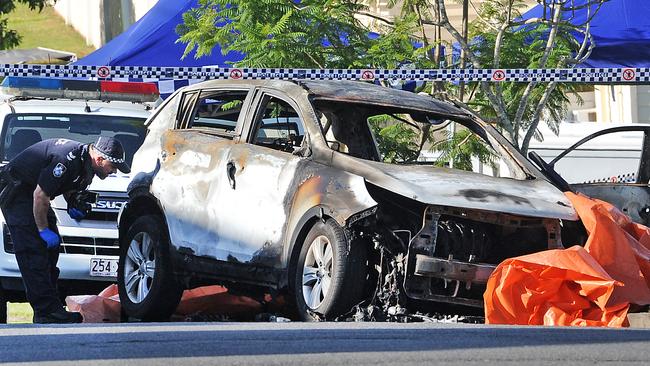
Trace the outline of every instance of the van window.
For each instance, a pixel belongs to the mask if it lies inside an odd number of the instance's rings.
[[[568,183],[593,183],[608,182],[612,183],[625,182],[634,182],[639,168],[643,142],[643,131],[623,131],[611,133],[596,137],[581,145],[556,162],[554,168]],[[549,162],[566,149],[555,147],[550,145],[535,148],[539,155],[548,162]]]
[[[8,161],[28,147],[43,140],[54,138],[63,138],[86,143],[94,142],[100,136],[115,137],[124,147],[127,161],[130,165],[134,154],[142,144],[144,140],[146,129],[144,125],[145,118],[114,116],[95,116],[68,114],[11,114],[6,117],[2,134],[1,148],[3,161]]]

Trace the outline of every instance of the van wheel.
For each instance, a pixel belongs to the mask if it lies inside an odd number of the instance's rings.
[[[179,304],[183,289],[178,284],[173,275],[169,251],[169,242],[166,231],[163,223],[159,216],[148,215],[137,218],[128,231],[125,239],[121,241],[118,274],[118,286],[121,305],[128,317],[149,321],[167,321]]]
[[[0,324],[6,324],[7,322],[7,300],[5,297],[4,291],[1,284],[0,285]]]
[[[324,222],[320,221],[316,222],[307,235],[303,243],[294,274],[292,287],[299,318],[308,321],[316,320],[311,313],[315,313],[328,320],[340,315],[348,311],[362,299],[367,270],[366,247],[361,243],[353,243],[349,246],[344,231],[331,217]]]

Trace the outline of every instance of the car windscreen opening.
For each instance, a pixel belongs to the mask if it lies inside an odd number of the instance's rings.
[[[407,106],[400,108],[370,104],[316,100],[314,106],[323,137],[330,148],[338,152],[358,158],[392,164],[427,165],[465,170],[496,177],[506,177],[518,179],[527,179],[519,167],[514,166],[503,152],[495,150],[486,130],[479,125],[470,121],[442,115],[438,113],[412,109]],[[451,124],[456,123],[453,130]]]

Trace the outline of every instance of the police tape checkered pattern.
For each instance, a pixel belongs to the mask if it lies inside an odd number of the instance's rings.
[[[584,183],[590,184],[597,183],[636,183],[636,172],[626,173],[615,176],[605,177],[600,178],[592,180],[585,181]]]
[[[151,81],[177,79],[188,80],[229,79],[294,79],[317,80],[395,80],[443,81],[544,82],[615,83],[650,83],[650,68],[594,68],[572,69],[404,69],[312,69],[191,67],[116,66],[48,65],[0,64],[0,76],[46,77],[57,78],[86,78],[107,80],[124,79],[140,79]]]

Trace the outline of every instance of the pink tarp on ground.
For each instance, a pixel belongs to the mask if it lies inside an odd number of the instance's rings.
[[[229,294],[226,288],[221,286],[206,286],[184,291],[183,295],[174,315],[178,317],[184,317],[198,314],[205,315],[219,314],[224,315],[255,314],[262,310],[262,305],[257,301],[248,297]],[[119,322],[121,309],[117,285],[113,284],[97,295],[70,296],[66,298],[66,303],[70,311],[76,311],[81,313],[84,319],[84,323]]]
[[[562,250],[551,250],[509,259],[501,263],[490,277],[484,297],[486,324],[568,325],[618,327],[627,325],[626,319],[630,304],[645,305],[650,304],[650,228],[632,222],[629,218],[609,203],[577,194],[567,193],[589,235],[584,248],[577,246]]]

